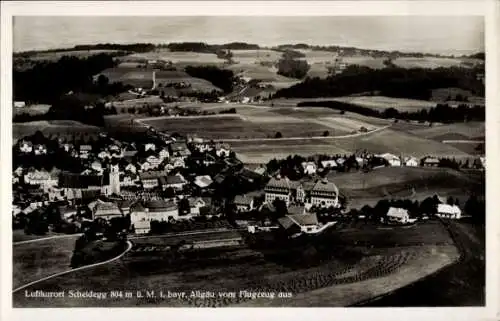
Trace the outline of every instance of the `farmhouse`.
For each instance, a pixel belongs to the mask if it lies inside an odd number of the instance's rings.
[[[339,191],[336,185],[332,182],[329,182],[326,178],[324,179],[318,180],[314,186],[311,191],[311,205],[322,207],[331,207],[329,206],[338,207],[338,197]]]
[[[417,158],[411,156],[409,157],[405,157],[404,160],[404,165],[410,167],[415,167],[419,166],[419,162]]]
[[[388,153],[383,153],[385,154],[377,155],[377,157],[382,158],[387,161],[390,166],[401,166],[401,160],[398,156]]]
[[[443,218],[456,219],[460,219],[461,217],[461,212],[460,208],[456,205],[442,204],[438,204],[437,213],[436,215]]]
[[[389,222],[396,223],[404,224],[408,223],[409,219],[409,215],[407,210],[405,209],[400,208],[390,207],[387,213],[387,218]]]
[[[251,211],[254,207],[254,202],[253,198],[245,196],[240,195],[236,195],[234,200],[234,204],[239,212],[246,212]]]
[[[288,234],[309,233],[314,233],[318,231],[319,225],[316,214],[293,214],[277,219],[280,225]]]
[[[92,214],[92,219],[94,220],[98,218],[103,218],[101,219],[109,220],[114,217],[121,217],[122,215],[121,211],[120,210],[116,204],[112,202],[105,202],[101,200],[98,199],[98,200],[89,204],[89,209],[91,210]]]
[[[33,150],[33,143],[29,141],[23,141],[19,144],[19,148],[20,152],[25,153],[31,153]]]
[[[218,143],[215,145],[216,155],[219,157],[228,157],[230,154],[231,150],[229,145],[225,143]]]
[[[440,162],[438,158],[428,156],[428,157],[423,158],[421,162],[423,166],[428,167],[438,167]]]
[[[301,165],[304,171],[304,174],[308,175],[312,175],[316,173],[317,169],[317,165],[313,162],[302,162],[302,164]]]
[[[47,154],[47,149],[45,145],[43,144],[36,144],[33,148],[35,155],[43,155]]]

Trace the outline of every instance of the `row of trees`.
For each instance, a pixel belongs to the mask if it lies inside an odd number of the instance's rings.
[[[226,93],[230,93],[233,89],[234,73],[230,70],[221,69],[215,66],[187,66],[184,71],[193,77],[204,79],[210,81],[213,85],[222,89]]]
[[[464,68],[456,67],[431,69],[415,68],[408,69],[404,68],[387,68],[376,70],[366,67],[351,65],[342,73],[338,75],[333,75],[323,79],[319,78],[307,78],[300,83],[277,91],[274,97],[279,98],[310,98],[343,96],[365,92],[379,91],[381,95],[393,97],[429,100],[432,94],[432,89],[441,88],[455,87],[471,91],[474,95],[484,96],[484,84],[477,77],[478,73],[485,72],[480,68]]]
[[[318,101],[316,102],[301,102],[296,105],[299,107],[326,107],[344,112],[352,112],[368,116],[389,119],[394,119],[424,121],[446,123],[470,121],[485,121],[485,107],[480,106],[468,107],[465,105],[461,105],[457,108],[451,107],[445,104],[437,104],[437,106],[427,109],[422,109],[411,112],[401,112],[394,108],[388,108],[382,112],[371,108],[334,101]]]

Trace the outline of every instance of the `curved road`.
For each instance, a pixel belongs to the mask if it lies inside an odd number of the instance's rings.
[[[46,280],[54,278],[63,275],[73,272],[79,271],[91,268],[109,263],[119,259],[129,251],[132,249],[132,243],[129,241],[127,241],[127,249],[119,255],[115,257],[105,261],[80,267],[61,272],[48,276],[21,286],[13,290],[12,293],[14,293],[30,286]]]

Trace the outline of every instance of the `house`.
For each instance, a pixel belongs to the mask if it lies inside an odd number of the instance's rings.
[[[336,161],[337,165],[340,166],[341,166],[345,163],[346,159],[341,157],[339,158],[337,158]]]
[[[119,178],[119,183],[121,187],[128,186],[136,186],[137,179],[137,175],[129,173],[120,173]]]
[[[337,166],[337,162],[334,160],[323,160],[325,161],[321,161],[321,164],[323,168],[336,168]]]
[[[436,159],[438,158],[427,156],[429,157],[424,157],[421,162],[423,166],[428,167],[438,167],[440,163],[439,159]]]
[[[20,152],[25,153],[32,153],[33,151],[33,143],[29,141],[23,141],[19,144],[19,148]]]
[[[460,219],[461,217],[461,212],[460,208],[456,205],[442,204],[438,204],[437,210],[437,214],[436,215],[443,218],[456,219]]]
[[[153,143],[146,143],[144,146],[144,151],[150,151],[148,150],[155,151],[156,149],[156,145]]]
[[[167,188],[172,188],[175,190],[182,190],[187,183],[187,182],[181,174],[177,174],[175,175],[169,175],[165,177],[161,177],[160,179],[160,183],[164,191]]]
[[[405,209],[400,208],[390,207],[387,213],[387,218],[388,222],[392,223],[396,223],[405,224],[409,222],[409,214],[407,210]]]
[[[170,154],[167,148],[163,148],[163,150],[162,148],[158,154],[158,156],[161,162],[162,161],[165,159],[168,159],[170,155]]]
[[[79,150],[79,154],[80,158],[87,159],[89,155],[92,150],[92,146],[91,145],[83,144],[85,145],[80,145]]]
[[[103,170],[102,164],[101,162],[96,160],[97,161],[92,162],[91,165],[91,169],[92,169],[97,172],[101,174],[102,174]]]
[[[301,164],[304,171],[304,174],[309,175],[317,174],[316,173],[317,169],[317,165],[313,162],[302,162],[302,164]]]
[[[15,108],[22,108],[26,106],[26,103],[23,101],[14,101],[13,105],[14,105]]]
[[[206,206],[207,205],[203,199],[198,197],[198,198],[189,197],[188,199],[190,207],[190,213],[193,215],[199,215],[200,213],[200,209]]]
[[[134,145],[128,145],[122,150],[123,156],[123,157],[128,158],[134,157],[138,152]]]
[[[91,197],[99,194],[110,195],[111,193],[110,179],[109,175],[83,175],[64,172],[59,175],[59,180],[58,187],[62,197],[69,200],[76,199],[83,199],[86,193]]]
[[[150,170],[153,169],[152,165],[147,161],[143,161],[138,164],[140,168],[140,171],[145,172]]]
[[[68,219],[77,215],[78,215],[78,209],[74,206],[59,206],[58,209],[60,214],[63,219]]]
[[[299,214],[306,214],[306,210],[305,206],[297,206],[293,205],[295,206],[291,206],[286,210],[288,210],[288,214],[292,215]]]
[[[60,147],[64,149],[65,152],[69,152],[73,150],[74,149],[74,145],[71,143],[65,142],[61,144],[60,143]]]
[[[225,143],[219,143],[215,145],[215,147],[216,155],[219,157],[228,157],[230,154],[231,150],[229,145]]]
[[[319,223],[316,214],[294,214],[290,215],[287,215],[278,219],[280,225],[289,235],[291,234],[314,233],[319,229]]]
[[[279,176],[272,178],[267,184],[264,189],[265,193],[265,203],[273,203],[275,199],[279,199],[285,201],[286,205],[289,206],[292,199],[292,191],[294,182],[290,181],[287,177],[282,178]]]
[[[22,176],[22,175],[24,171],[24,170],[22,166],[18,166],[13,172],[14,175],[18,177]]]
[[[206,142],[200,141],[202,142],[193,142],[194,148],[200,152],[203,153],[207,152],[213,149],[213,146],[210,144]]]
[[[43,155],[47,154],[47,149],[45,145],[43,144],[35,144],[33,148],[35,155]]]
[[[99,199],[89,204],[89,208],[92,213],[92,220],[100,218],[107,220],[116,217],[121,217],[123,216],[119,208],[116,203],[110,202],[106,202]]]
[[[329,181],[325,177],[324,179],[318,180],[313,187],[311,191],[311,199],[310,204],[320,207],[337,207],[339,204],[338,200],[339,192],[338,188],[334,183]]]
[[[158,158],[153,155],[150,156],[146,158],[147,162],[150,164],[150,168],[157,168],[160,164],[162,161],[163,160]]]
[[[144,189],[152,189],[158,186],[159,186],[159,178],[163,176],[163,172],[158,172],[154,171],[156,172],[144,172],[139,174],[140,182],[141,180]]]
[[[139,202],[131,205],[130,210],[130,214],[131,226],[136,234],[145,234],[150,232],[150,218],[147,214],[146,210],[142,204]]]
[[[173,166],[173,168],[185,168],[185,163],[183,158],[179,157],[175,157],[170,159],[169,164]]]
[[[206,188],[212,184],[213,182],[210,176],[209,175],[206,175],[202,176],[196,176],[195,179],[194,184],[200,188],[202,188],[200,189]]]
[[[404,165],[410,167],[415,167],[419,166],[419,162],[417,158],[411,156],[409,157],[405,157],[404,160]]]
[[[378,155],[375,156],[383,159],[386,160],[389,165],[392,166],[401,166],[401,159],[397,156],[389,153],[386,153]]]
[[[44,189],[49,188],[47,187],[57,186],[59,179],[58,174],[59,176],[59,171],[54,169],[54,170],[50,172],[43,170],[38,171],[38,170],[28,172],[24,177],[24,182],[29,185],[40,185]]]
[[[245,196],[246,195],[236,195],[234,200],[234,204],[239,212],[247,212],[253,210],[254,202],[253,198]]]
[[[265,165],[261,164],[255,168],[254,171],[256,173],[260,175],[265,175],[267,171],[267,169]]]

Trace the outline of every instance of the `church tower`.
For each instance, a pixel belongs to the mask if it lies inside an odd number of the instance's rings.
[[[110,182],[111,194],[114,194],[119,195],[120,193],[120,184],[119,175],[120,175],[118,163],[110,166],[109,178]]]

